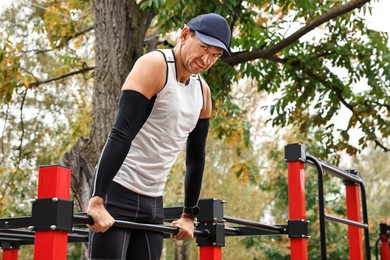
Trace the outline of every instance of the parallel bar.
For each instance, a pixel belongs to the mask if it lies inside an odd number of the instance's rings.
[[[262,229],[251,227],[244,226],[230,227],[226,227],[225,225],[225,236],[267,236],[280,235],[280,233],[276,233],[272,231],[269,231]],[[285,227],[287,231],[287,226],[285,226]]]
[[[22,233],[13,231],[11,232],[1,232],[0,235],[0,241],[11,241],[11,239],[20,243],[21,244],[33,244],[34,242],[34,236],[35,234],[33,232],[29,233]]]
[[[10,229],[25,228],[32,225],[32,217],[30,216],[25,216],[27,217],[22,217],[6,218],[0,219],[0,230],[3,229]]]
[[[344,180],[359,183],[363,183],[363,181],[357,176],[352,175],[347,172],[336,167],[328,164],[327,163],[316,158],[316,159],[320,164],[322,166],[323,170],[329,173],[334,176]],[[316,167],[315,163],[311,160],[307,160],[307,163],[312,166]]]
[[[20,244],[21,245],[30,245],[34,244],[35,234],[36,233],[32,231],[14,230],[2,230],[4,231],[0,231],[0,242],[16,242]],[[79,231],[76,233],[69,233],[68,236],[68,242],[87,242],[88,240],[88,232],[89,231],[85,230],[83,231]]]
[[[239,228],[229,227],[225,226],[225,236],[236,236],[240,234],[240,230]]]
[[[366,193],[365,188],[363,183],[360,183],[359,185],[360,187],[361,197],[362,215],[363,219],[363,223],[369,223],[368,218],[368,213],[367,204]],[[370,244],[369,229],[368,227],[364,229],[364,242],[365,248],[366,260],[370,260],[371,259]]]
[[[274,232],[276,234],[282,234],[286,233],[286,229],[284,227],[278,226],[269,225],[263,224],[256,222],[248,220],[232,217],[228,216],[224,216],[224,219],[228,222],[236,224],[244,225],[250,227],[257,228],[263,230]]]
[[[179,228],[171,226],[153,224],[149,224],[133,222],[128,221],[116,220],[114,226],[116,227],[127,228],[138,229],[155,231],[172,234],[176,234],[179,230]],[[77,223],[86,224],[93,224],[93,221],[91,217],[87,215],[83,214],[73,215],[73,221]],[[207,230],[203,231],[198,230],[194,230],[194,236],[199,237],[208,237],[210,234]]]
[[[330,215],[325,214],[325,218],[329,220],[345,224],[350,225],[357,227],[364,228],[368,228],[368,225],[360,222],[351,220],[338,217]]]

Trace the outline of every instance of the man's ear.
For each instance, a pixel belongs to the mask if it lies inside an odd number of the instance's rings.
[[[180,36],[180,40],[183,42],[189,37],[191,32],[190,31],[189,27],[185,26],[182,30]]]

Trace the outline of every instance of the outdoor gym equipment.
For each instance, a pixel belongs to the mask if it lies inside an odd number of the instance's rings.
[[[217,199],[203,199],[199,200],[200,213],[197,219],[195,232],[196,242],[200,249],[199,258],[203,260],[217,260],[222,259],[222,249],[225,245],[225,237],[238,236],[287,235],[290,239],[290,254],[292,260],[303,260],[308,259],[307,240],[309,236],[306,214],[305,181],[304,167],[306,163],[316,168],[318,175],[318,189],[321,253],[321,258],[326,259],[327,255],[326,251],[325,220],[332,221],[348,225],[348,238],[350,259],[369,260],[370,256],[367,208],[363,182],[356,171],[345,171],[317,159],[307,154],[305,146],[298,143],[285,145],[285,158],[288,168],[288,197],[289,219],[285,225],[267,225],[253,221],[224,215],[223,207],[224,201]],[[21,245],[34,244],[34,260],[67,260],[67,248],[68,242],[88,242],[88,230],[84,224],[92,224],[92,219],[84,213],[73,213],[73,203],[70,199],[70,169],[59,166],[45,166],[39,168],[38,189],[37,199],[32,201],[32,216],[0,219],[0,245],[3,250],[3,260],[18,260],[18,251]],[[342,180],[346,187],[347,219],[325,214],[323,179],[324,172]],[[114,225],[119,227],[160,231],[167,235],[178,232],[178,228],[164,225],[155,225],[116,220]],[[164,208],[164,221],[170,221],[180,218],[183,206],[175,207]],[[388,241],[388,229],[384,228],[386,234],[381,233],[382,251],[382,260],[389,260]],[[362,234],[364,230],[364,240]]]

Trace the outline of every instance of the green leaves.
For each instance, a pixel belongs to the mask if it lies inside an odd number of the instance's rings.
[[[142,1],[140,4],[141,9],[144,9],[152,7],[156,10],[158,10],[165,1],[161,0],[145,0],[147,1]]]

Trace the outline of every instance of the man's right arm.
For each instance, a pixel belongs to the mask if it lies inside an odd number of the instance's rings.
[[[155,69],[162,62],[154,55],[146,55],[138,60],[133,69],[130,73],[123,87],[119,103],[119,107],[115,122],[104,147],[95,172],[95,176],[92,189],[92,195],[88,207],[87,212],[94,220],[94,225],[89,226],[92,231],[103,232],[109,228],[113,223],[113,219],[105,209],[104,204],[104,198],[111,182],[120,168],[130,148],[132,141],[144,123],[145,117],[150,105],[149,98],[159,91],[158,79],[159,80],[158,74],[150,72],[150,69]],[[151,75],[155,74],[154,80],[146,80],[142,81],[142,76],[138,75],[139,70],[143,73],[147,72]],[[165,81],[165,72],[162,77]]]

